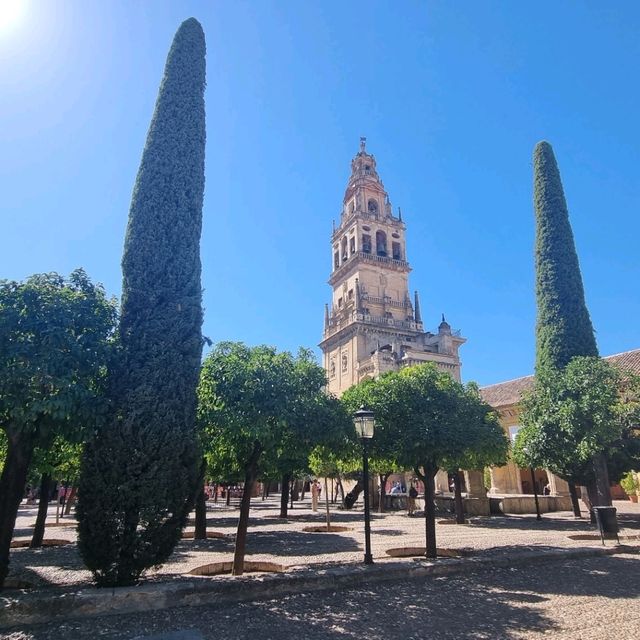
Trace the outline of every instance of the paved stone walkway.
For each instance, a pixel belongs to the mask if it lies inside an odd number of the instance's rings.
[[[396,581],[336,592],[298,593],[275,600],[169,610],[66,622],[0,634],[5,640],[94,640],[100,638],[111,640],[314,640],[514,639],[521,640],[550,637],[556,640],[637,640],[640,624],[640,559],[636,554],[562,561],[557,564],[490,570],[464,575]]]
[[[324,511],[312,512],[308,501],[297,503],[287,520],[279,520],[279,496],[263,501],[256,499],[252,507],[247,547],[247,560],[275,562],[290,568],[335,563],[343,564],[362,561],[364,542],[362,513],[360,509],[345,511],[332,510],[332,522],[348,529],[338,533],[311,533],[303,531],[305,527],[324,524]],[[574,520],[569,512],[544,514],[541,522],[530,516],[478,518],[468,525],[456,525],[443,517],[437,527],[438,547],[451,549],[472,549],[475,555],[509,555],[523,550],[577,548],[602,545],[587,520]],[[208,529],[225,535],[205,541],[184,540],[179,544],[170,560],[162,567],[147,574],[146,580],[168,580],[180,578],[196,567],[213,562],[232,560],[238,509],[209,504]],[[28,582],[37,587],[74,587],[91,584],[91,576],[83,566],[75,544],[37,550],[15,549],[11,552],[10,576]],[[372,514],[372,543],[374,559],[379,563],[390,559],[386,550],[399,547],[424,546],[424,519],[420,517],[409,518],[405,513]],[[622,541],[634,544],[640,543],[640,505],[621,501],[615,503],[620,515]],[[36,507],[21,507],[14,539],[29,540],[36,514]],[[67,517],[68,526],[46,528],[45,540],[55,538],[75,542],[75,521]],[[53,506],[47,522],[55,522],[55,510]]]

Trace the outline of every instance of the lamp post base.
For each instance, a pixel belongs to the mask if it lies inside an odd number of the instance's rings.
[[[371,554],[365,554],[364,557],[364,564],[368,565],[373,564],[374,564],[373,558]]]

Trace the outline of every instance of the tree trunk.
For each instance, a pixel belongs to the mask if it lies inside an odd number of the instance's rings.
[[[336,479],[336,499],[339,493],[340,497],[340,501],[343,505],[344,507],[345,497],[344,488],[342,484],[341,478],[339,474],[337,474]]]
[[[384,513],[385,511],[386,487],[386,483],[391,473],[386,474],[379,474],[379,480],[380,484],[379,491],[379,498],[378,513]]]
[[[329,531],[331,530],[330,509],[329,503],[328,484],[326,475],[324,479],[325,491],[325,496],[326,514],[327,530]]]
[[[436,532],[435,525],[435,504],[434,479],[438,470],[437,466],[430,466],[424,465],[424,477],[423,481],[425,488],[425,530],[426,540],[425,549],[426,547],[425,556],[428,558],[437,558]]]
[[[571,499],[573,512],[575,517],[581,518],[581,512],[579,504],[575,482],[571,481],[568,481],[568,486]]]
[[[194,539],[203,540],[207,540],[207,518],[206,497],[203,483],[201,482],[199,490],[197,495],[195,507],[195,522]]]
[[[282,475],[281,484],[282,488],[281,490],[280,511],[279,518],[288,518],[289,485],[291,480],[291,474],[285,473]]]
[[[23,438],[18,434],[7,433],[7,452],[4,466],[0,480],[0,590],[3,586],[4,581],[8,573],[10,546],[18,510],[23,496],[29,467],[34,449],[32,438]]]
[[[75,486],[70,488],[70,494],[66,499],[64,513],[65,516],[70,515],[71,509],[76,499],[77,493],[77,489]]]
[[[462,485],[459,470],[454,470],[454,498],[456,518],[456,524],[465,524],[465,516],[462,495]],[[469,491],[468,486],[466,491]]]
[[[344,505],[345,509],[351,509],[354,505],[364,488],[363,479],[360,477],[357,482],[353,489],[344,496]]]
[[[226,495],[225,504],[226,506],[230,506],[230,498],[231,500],[230,491],[230,486],[228,483],[226,486]]]
[[[595,475],[596,502],[594,506],[611,506],[612,504],[608,470],[605,455],[601,453],[593,457],[593,467]]]
[[[245,470],[245,480],[240,509],[240,514],[237,531],[232,571],[232,575],[238,576],[243,575],[246,543],[250,506],[251,496],[258,472],[258,463],[262,450],[260,444],[256,441],[251,455]]]
[[[586,486],[582,488],[583,490],[583,500],[587,506],[589,511],[590,519],[591,524],[596,524],[595,513],[593,509],[594,506],[598,506],[597,501],[597,490],[595,484],[595,480],[591,480],[586,483]],[[586,493],[586,499],[584,498]]]
[[[51,490],[51,483],[52,479],[50,474],[45,473],[41,475],[40,488],[40,495],[37,516],[32,537],[30,544],[30,548],[38,548],[42,546],[45,530],[45,526]]]

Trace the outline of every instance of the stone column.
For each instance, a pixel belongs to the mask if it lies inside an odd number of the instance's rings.
[[[446,471],[439,469],[435,477],[435,491],[438,492],[449,493],[448,477],[448,473]]]
[[[522,494],[522,488],[520,471],[511,460],[507,465],[502,467],[491,467],[491,477],[492,481],[491,494],[505,495],[506,494]]]
[[[474,470],[464,471],[464,475],[467,492],[467,497],[472,498],[486,498],[486,490],[484,484],[484,475],[482,471]]]
[[[479,515],[488,516],[490,513],[490,501],[486,494],[486,490],[484,486],[484,479],[482,471],[474,470],[464,472],[465,481],[467,493],[464,502],[465,510],[468,515]]]

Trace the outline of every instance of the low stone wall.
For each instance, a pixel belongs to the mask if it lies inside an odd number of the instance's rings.
[[[535,499],[533,495],[519,495],[497,496],[490,495],[491,509],[491,513],[514,514],[532,514],[536,513]],[[541,513],[572,510],[571,499],[569,496],[538,496],[538,499]]]

